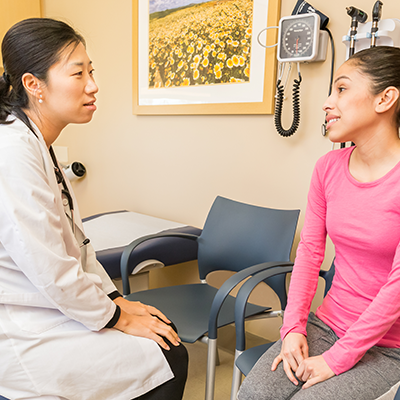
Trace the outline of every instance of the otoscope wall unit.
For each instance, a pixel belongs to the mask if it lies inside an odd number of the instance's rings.
[[[379,22],[379,29],[376,33],[376,46],[389,46],[400,47],[400,19],[384,19]],[[355,36],[355,52],[371,47],[371,36],[372,21],[364,24],[359,24],[357,32]],[[350,42],[350,29],[347,35],[343,36],[342,41],[346,46],[346,60],[349,56]]]

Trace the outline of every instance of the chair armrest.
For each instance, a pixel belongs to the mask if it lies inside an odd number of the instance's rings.
[[[293,265],[293,263],[286,261],[281,261],[277,262],[268,262],[255,265],[244,269],[236,273],[224,282],[214,298],[211,308],[209,322],[208,335],[210,339],[217,339],[217,321],[219,312],[226,298],[232,290],[236,286],[245,279],[264,270],[272,268],[278,266],[284,266]]]
[[[127,246],[125,248],[121,256],[120,267],[121,271],[121,275],[123,286],[123,295],[130,295],[129,272],[129,259],[132,252],[141,244],[149,240],[158,238],[169,237],[174,237],[193,240],[197,240],[199,236],[193,234],[177,233],[156,233],[158,234],[147,235],[137,239],[133,241]]]
[[[243,285],[240,289],[237,295],[235,305],[235,314],[236,336],[236,350],[241,351],[245,351],[245,320],[244,318],[246,305],[249,297],[254,288],[261,282],[270,277],[282,274],[286,274],[292,272],[294,263],[288,262],[286,263],[278,263],[256,274],[246,282]]]

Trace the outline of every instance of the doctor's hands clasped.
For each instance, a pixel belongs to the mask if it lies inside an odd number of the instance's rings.
[[[168,325],[170,322],[168,318],[161,312],[157,308],[137,302],[132,302],[120,297],[119,297],[113,301],[121,308],[121,314],[119,320],[113,327],[127,334],[148,338],[153,340],[166,350],[169,350],[170,348],[163,338],[165,338],[175,346],[179,345],[181,341],[179,337],[172,327]]]

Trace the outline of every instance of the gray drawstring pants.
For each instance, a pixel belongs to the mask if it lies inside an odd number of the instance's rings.
[[[297,387],[286,376],[281,362],[275,372],[271,371],[272,362],[282,349],[280,340],[264,353],[245,379],[238,393],[238,400],[284,400],[288,399],[299,400],[374,400],[386,393],[400,380],[400,349],[373,346],[354,367],[346,372],[304,390],[301,389],[301,383]],[[308,319],[307,330],[307,337],[310,357],[320,355],[327,350],[339,339],[332,329],[311,313]]]

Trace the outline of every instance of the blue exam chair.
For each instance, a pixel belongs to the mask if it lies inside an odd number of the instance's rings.
[[[258,207],[234,201],[221,197],[217,197],[210,211],[200,236],[184,234],[162,234],[146,236],[131,243],[125,250],[121,258],[121,273],[125,297],[132,301],[138,301],[158,307],[177,327],[179,335],[183,342],[193,343],[204,338],[208,345],[208,358],[206,388],[206,399],[213,399],[215,367],[217,356],[217,328],[234,322],[234,308],[235,298],[228,294],[238,284],[255,273],[276,265],[291,266],[289,259],[300,210],[280,210]],[[196,241],[198,248],[197,258],[201,283],[197,284],[174,286],[137,292],[130,294],[128,261],[131,253],[144,242],[170,236]],[[206,284],[207,274],[219,270],[227,270],[237,272],[226,281],[219,290]],[[268,283],[283,299],[286,295],[284,275],[268,278]],[[248,304],[244,315],[248,316],[263,313],[271,308]]]

